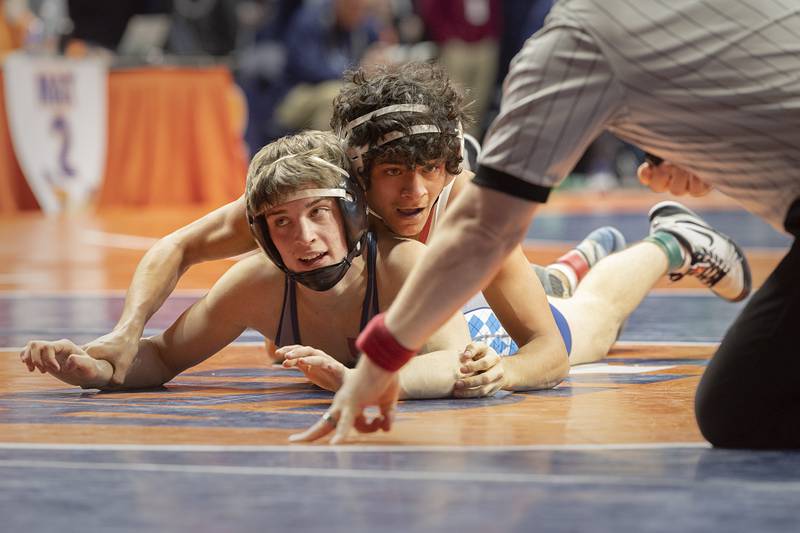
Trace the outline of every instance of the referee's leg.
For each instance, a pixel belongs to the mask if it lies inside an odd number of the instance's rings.
[[[796,238],[789,252],[751,299],[728,331],[700,381],[695,400],[695,409],[698,425],[705,438],[715,446],[735,448],[800,448],[800,342],[800,238]],[[793,205],[786,227],[797,236],[800,232],[800,200]]]

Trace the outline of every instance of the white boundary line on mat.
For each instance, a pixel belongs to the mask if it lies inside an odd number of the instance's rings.
[[[239,452],[262,453],[269,452],[292,453],[365,453],[388,452],[441,453],[464,452],[513,452],[536,451],[612,451],[710,448],[709,443],[701,442],[650,443],[582,444],[493,445],[386,445],[334,445],[216,445],[194,444],[88,444],[22,443],[0,442],[0,450],[59,450],[82,451],[129,451],[184,452]]]

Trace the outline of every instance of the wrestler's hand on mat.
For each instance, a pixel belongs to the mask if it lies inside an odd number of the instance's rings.
[[[111,381],[112,385],[119,385],[123,383],[133,361],[139,349],[139,336],[131,336],[119,331],[113,331],[86,344],[82,347],[85,352],[93,358],[107,361],[114,369]]]
[[[103,386],[111,380],[112,367],[109,363],[96,360],[71,341],[66,339],[56,341],[29,341],[19,356],[21,360],[31,372],[38,368],[41,373],[47,372],[67,383],[85,387],[96,387]]]
[[[295,345],[280,347],[275,353],[285,358],[282,364],[283,368],[297,368],[314,384],[324,389],[335,392],[339,390],[347,373],[352,371],[340,362],[323,351],[309,346]]]
[[[481,342],[474,342],[467,345],[460,357],[462,366],[460,370],[464,377],[456,381],[453,396],[460,398],[492,396],[505,386],[505,377],[502,359],[491,347]]]
[[[694,174],[680,167],[665,161],[657,165],[650,162],[644,162],[638,168],[637,172],[640,182],[655,192],[661,193],[667,191],[677,196],[688,194],[696,198],[710,193],[711,187]]]
[[[330,444],[339,444],[347,439],[353,428],[362,433],[374,432],[380,429],[389,432],[394,418],[400,390],[398,373],[385,370],[374,363],[366,356],[362,354],[354,371],[347,374],[342,386],[335,396],[332,404],[323,417],[304,432],[288,437],[291,442],[310,442],[321,438],[335,430],[335,434]],[[364,408],[375,405],[379,406],[380,414],[369,422],[364,414]]]

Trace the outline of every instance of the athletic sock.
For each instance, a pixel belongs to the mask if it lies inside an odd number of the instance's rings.
[[[674,235],[664,231],[656,231],[644,239],[645,242],[650,242],[659,246],[666,255],[668,260],[668,272],[674,272],[682,269],[687,261],[687,255],[680,243]]]
[[[548,272],[562,280],[562,282],[568,284],[570,294],[574,293],[579,283],[596,263],[609,255],[625,248],[625,239],[623,234],[617,229],[611,226],[605,226],[594,230],[585,237],[577,246],[560,257],[551,265],[547,267]]]
[[[547,266],[545,270],[549,278],[554,279],[564,287],[565,298],[570,297],[575,291],[579,283],[588,272],[592,266],[584,253],[577,248],[574,248],[560,257],[553,263]]]

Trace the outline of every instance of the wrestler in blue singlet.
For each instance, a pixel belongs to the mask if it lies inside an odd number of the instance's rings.
[[[300,336],[296,300],[296,282],[286,275],[283,304],[279,323],[274,342],[276,347],[298,344],[302,344]],[[371,318],[379,313],[379,308],[376,273],[377,239],[374,233],[370,231],[367,235],[366,243],[367,249],[367,286],[364,300],[362,306],[362,311],[360,325],[360,331],[364,328]]]

